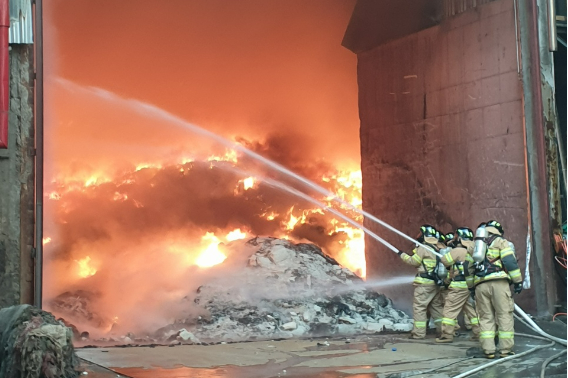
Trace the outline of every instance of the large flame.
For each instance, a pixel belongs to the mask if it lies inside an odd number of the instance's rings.
[[[78,265],[78,273],[79,277],[84,278],[95,275],[97,273],[97,269],[91,266],[91,259],[88,255],[84,258],[76,261]]]
[[[207,245],[205,248],[197,258],[195,263],[200,267],[210,267],[221,263],[227,258],[219,249],[220,240],[212,233],[207,232],[202,238],[202,241]]]
[[[344,235],[337,243],[339,247],[326,251],[337,259],[339,263],[350,269],[362,278],[366,277],[364,247],[364,235],[362,231],[354,228],[344,222],[326,214],[323,208],[302,208],[293,204],[283,215],[271,210],[262,212],[257,215],[266,222],[279,220],[280,232],[274,235],[282,238],[301,241],[296,232],[299,226],[312,223],[314,217],[327,222],[328,235]],[[86,193],[108,183],[114,183],[121,190],[116,190],[109,194],[109,201],[122,202],[139,209],[145,208],[145,204],[127,191],[127,186],[136,182],[136,178],[114,178],[98,173],[94,173],[90,175],[61,176],[52,181],[53,189],[47,192],[47,196],[63,215],[73,208],[72,199],[75,193]],[[183,246],[172,248],[178,251],[186,251],[192,260],[199,267],[206,268],[222,263],[226,257],[218,248],[221,243],[257,236],[244,231],[243,226],[219,232],[205,231],[201,236],[198,251],[192,245],[190,253]],[[335,192],[337,196],[358,209],[361,205],[361,172],[357,170],[340,170],[322,174],[320,184]],[[87,256],[76,260],[79,267],[78,276],[84,278],[94,275],[97,271],[92,265],[91,258]],[[132,170],[137,173],[147,171],[152,174],[171,167],[160,163],[147,162],[136,165]],[[223,154],[213,155],[205,160],[212,162],[224,162],[238,164],[237,152],[229,150]],[[251,176],[239,181],[241,189],[234,192],[235,197],[243,195],[242,190],[247,191],[258,187],[258,180]],[[183,157],[179,159],[177,171],[182,175],[191,171],[194,158]],[[330,207],[341,208],[344,212],[349,210],[338,205],[329,198],[319,198]],[[351,213],[351,217],[358,221],[363,220],[359,214]],[[44,244],[51,242],[51,238],[44,238]],[[150,183],[151,188],[155,185]]]

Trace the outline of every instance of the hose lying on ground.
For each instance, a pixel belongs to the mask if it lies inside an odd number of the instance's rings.
[[[565,346],[567,346],[567,340],[556,337],[548,334],[541,329],[516,303],[514,306],[515,309],[530,326],[534,331],[549,339],[559,343]]]
[[[476,368],[472,369],[460,374],[451,378],[463,378],[482,370],[500,363],[504,362],[532,353],[537,350],[553,346],[556,342],[551,342],[550,344],[537,346],[526,351],[518,354],[499,359],[480,366]]]
[[[545,375],[546,367],[550,362],[559,357],[566,354],[566,351],[562,351],[558,353],[548,358],[548,359],[543,362],[541,369],[540,378],[545,378]]]

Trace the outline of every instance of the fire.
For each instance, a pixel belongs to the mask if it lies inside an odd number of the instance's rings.
[[[364,233],[344,221],[336,218],[324,209],[314,208],[300,201],[284,210],[280,204],[266,203],[266,207],[260,208],[257,214],[259,221],[249,220],[237,228],[208,232],[204,230],[200,241],[195,246],[191,240],[180,246],[179,251],[186,256],[187,266],[194,264],[204,268],[222,263],[226,257],[220,249],[221,242],[229,242],[246,238],[259,233],[250,227],[257,222],[271,222],[271,235],[297,242],[309,242],[310,229],[318,225],[335,241],[332,249],[323,251],[331,254],[342,265],[350,269],[361,277],[365,278]],[[105,186],[104,192],[109,200],[116,202],[123,202],[127,205],[124,209],[132,208],[141,210],[147,207],[150,212],[156,204],[148,202],[154,198],[141,195],[130,189],[144,182],[151,189],[160,181],[148,180],[164,171],[173,168],[185,177],[192,174],[192,170],[205,162],[186,155],[177,159],[177,163],[146,162],[131,166],[132,172],[115,173],[116,178],[112,179],[107,175],[97,172],[89,174],[82,172],[76,176],[68,175],[51,181],[51,187],[46,192],[49,200],[58,201],[56,206],[62,218],[59,223],[66,224],[65,215],[78,208],[72,201],[77,197],[75,193],[89,193],[89,197],[103,184],[115,184],[114,191],[112,186]],[[360,170],[339,169],[322,173],[319,184],[325,187],[338,197],[357,209],[362,206],[362,183]],[[254,188],[263,189],[257,186],[261,179],[254,176],[236,179],[236,188],[232,192],[235,197],[241,197],[244,191]],[[238,167],[238,156],[235,150],[227,149],[224,154],[212,155],[205,159],[213,167],[216,162],[228,163]],[[314,197],[331,208],[338,209],[356,221],[361,222],[363,217],[349,207],[337,204],[331,198]],[[92,266],[92,259],[88,256],[78,261],[80,278],[94,275],[98,270]],[[337,241],[336,234],[342,234],[341,241]],[[187,245],[194,245],[188,251]],[[243,197],[248,202],[251,198]],[[303,235],[308,235],[307,241]],[[305,224],[310,226],[299,227]]]
[[[79,271],[78,273],[81,278],[85,278],[96,274],[97,270],[91,266],[90,265],[91,259],[88,255],[86,257],[80,260],[75,260],[79,266]]]
[[[341,231],[346,233],[348,237],[347,241],[343,243],[343,247],[340,256],[338,256],[338,260],[345,266],[358,275],[363,278],[366,277],[366,263],[365,256],[364,233],[362,230],[349,227],[341,227],[336,229],[336,231]]]
[[[114,202],[115,201],[120,201],[118,200],[124,201],[128,199],[128,195],[122,193],[116,192],[115,193],[113,197]]]
[[[202,243],[208,243],[207,247],[200,254],[195,261],[196,265],[203,268],[206,267],[211,267],[221,263],[227,258],[219,249],[220,240],[212,233],[208,232],[202,238]]]
[[[296,217],[292,212],[293,210],[293,206],[290,210],[289,215],[290,217],[288,221],[286,222],[284,222],[285,228],[288,230],[293,230],[296,225],[300,220],[300,217]]]
[[[240,228],[238,228],[232,231],[227,234],[226,239],[228,241],[240,240],[246,238],[247,234],[241,231]]]
[[[244,178],[243,185],[244,189],[247,190],[253,187],[255,183],[255,181],[254,177],[249,177],[245,179]]]
[[[51,242],[52,241],[51,237],[44,237],[42,240],[42,244],[45,245]]]
[[[211,162],[216,161],[222,161],[236,163],[238,162],[238,156],[236,151],[232,149],[227,149],[223,155],[214,155],[210,156],[207,160]]]

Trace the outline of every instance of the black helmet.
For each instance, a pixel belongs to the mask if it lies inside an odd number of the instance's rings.
[[[466,240],[473,241],[474,235],[472,230],[468,228],[464,227],[459,227],[461,228],[456,229],[456,234],[458,239],[461,240]]]
[[[438,241],[445,244],[446,242],[446,238],[444,234],[437,231],[438,235]]]
[[[495,229],[496,230],[497,230],[500,235],[503,235],[504,233],[502,226],[499,222],[494,220],[491,220],[487,222],[485,226],[488,228],[490,227]],[[487,230],[490,232],[493,230]]]
[[[433,237],[437,238],[438,232],[433,226],[429,225],[426,224],[426,225],[421,226],[420,230],[423,237]]]
[[[425,240],[423,239],[427,237],[432,237],[438,239],[439,235],[439,234],[433,226],[427,224],[420,226],[420,232],[417,239],[421,242]]]
[[[454,239],[454,233],[450,232],[445,235],[445,239],[447,243],[448,242]]]

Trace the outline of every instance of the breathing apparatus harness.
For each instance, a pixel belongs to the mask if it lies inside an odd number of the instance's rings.
[[[497,256],[495,259],[490,259],[487,257],[487,253],[484,253],[484,257],[482,262],[475,262],[475,276],[482,278],[487,275],[505,270],[504,268],[497,265],[494,263],[501,257]],[[477,242],[479,241],[484,243],[486,249],[501,235],[491,234],[486,237],[479,237],[477,236],[473,239]]]
[[[458,261],[453,264],[459,273],[451,279],[458,282],[462,281],[466,281],[466,276],[465,272],[468,271],[469,263],[469,261],[463,261],[465,262]]]
[[[439,258],[441,257],[435,256],[436,262],[432,270],[428,270],[423,259],[421,263],[425,273],[420,273],[420,277],[427,279],[433,280],[437,286],[445,286],[444,280],[447,275],[447,271],[445,271],[445,266],[442,272],[440,266],[444,267]],[[429,243],[424,242],[427,246],[433,249],[434,251],[439,252],[439,249],[435,246]]]

